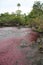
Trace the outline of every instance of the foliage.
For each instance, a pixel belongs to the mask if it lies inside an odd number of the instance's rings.
[[[38,31],[39,27],[42,32],[41,28],[42,30],[43,28],[43,24],[42,26],[43,22],[43,10],[42,6],[43,8],[43,3],[39,2],[41,1],[36,1],[33,6],[33,8],[31,12],[30,13],[29,15],[28,13],[28,18],[30,19],[28,19],[30,23],[30,25],[35,27],[35,29],[36,27]]]
[[[20,3],[17,4],[18,8],[18,11],[17,9],[16,13],[13,13],[9,14],[8,12],[3,14],[4,13],[0,14],[0,26],[19,26],[17,25],[21,26],[20,25],[24,26],[33,27],[37,28],[38,31],[43,31],[43,3],[42,3],[39,1],[35,1],[33,5],[33,8],[29,14],[27,16],[24,12],[24,14],[21,14],[21,10],[19,10],[19,8],[21,5]]]

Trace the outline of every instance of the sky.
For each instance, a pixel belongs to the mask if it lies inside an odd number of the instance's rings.
[[[20,3],[21,4],[20,9],[22,12],[23,13],[29,13],[32,9],[32,7],[34,3],[34,1],[39,1],[43,2],[43,0],[0,0],[0,13],[10,12],[8,13],[16,12],[17,8],[18,10],[17,4]]]

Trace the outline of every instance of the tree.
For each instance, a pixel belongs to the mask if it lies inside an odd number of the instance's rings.
[[[17,10],[16,12],[17,16],[20,16],[21,12],[21,10]]]
[[[19,3],[17,4],[18,8],[19,11],[19,7],[22,5]]]
[[[30,12],[30,14],[28,14],[28,21],[30,22],[29,24],[30,24],[30,26],[34,26],[36,28],[37,27],[39,29],[39,32],[40,30],[42,31],[41,29],[43,29],[43,25],[42,25],[43,24],[43,10],[42,9],[43,4],[42,3],[40,3],[40,1],[35,1],[35,3],[33,4],[33,8],[32,11]],[[39,28],[40,28],[40,29]]]
[[[41,9],[41,5],[40,1],[35,1],[33,7],[33,8],[37,9]]]
[[[19,10],[19,7],[22,5],[19,3],[17,4],[18,10],[17,9],[16,13],[18,16],[21,14],[21,10]]]

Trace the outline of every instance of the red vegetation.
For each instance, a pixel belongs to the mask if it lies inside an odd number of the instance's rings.
[[[28,51],[32,48],[28,47],[22,48],[20,47],[21,41],[21,40],[25,40],[27,43],[28,46],[29,44],[29,42],[34,41],[36,41],[37,37],[37,33],[31,31],[30,33],[22,37],[16,38],[13,37],[11,38],[4,39],[0,41],[0,65],[31,65],[31,63],[30,59],[26,58],[28,57],[27,53],[28,55]],[[28,32],[30,31],[25,30]]]

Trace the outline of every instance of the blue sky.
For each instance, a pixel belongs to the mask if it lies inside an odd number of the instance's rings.
[[[34,1],[42,1],[43,3],[43,0],[0,0],[0,13],[9,12],[9,13],[14,12],[17,10],[17,3],[20,3],[21,5],[20,9],[22,12],[23,13],[27,13],[31,11],[32,9],[32,8]]]

